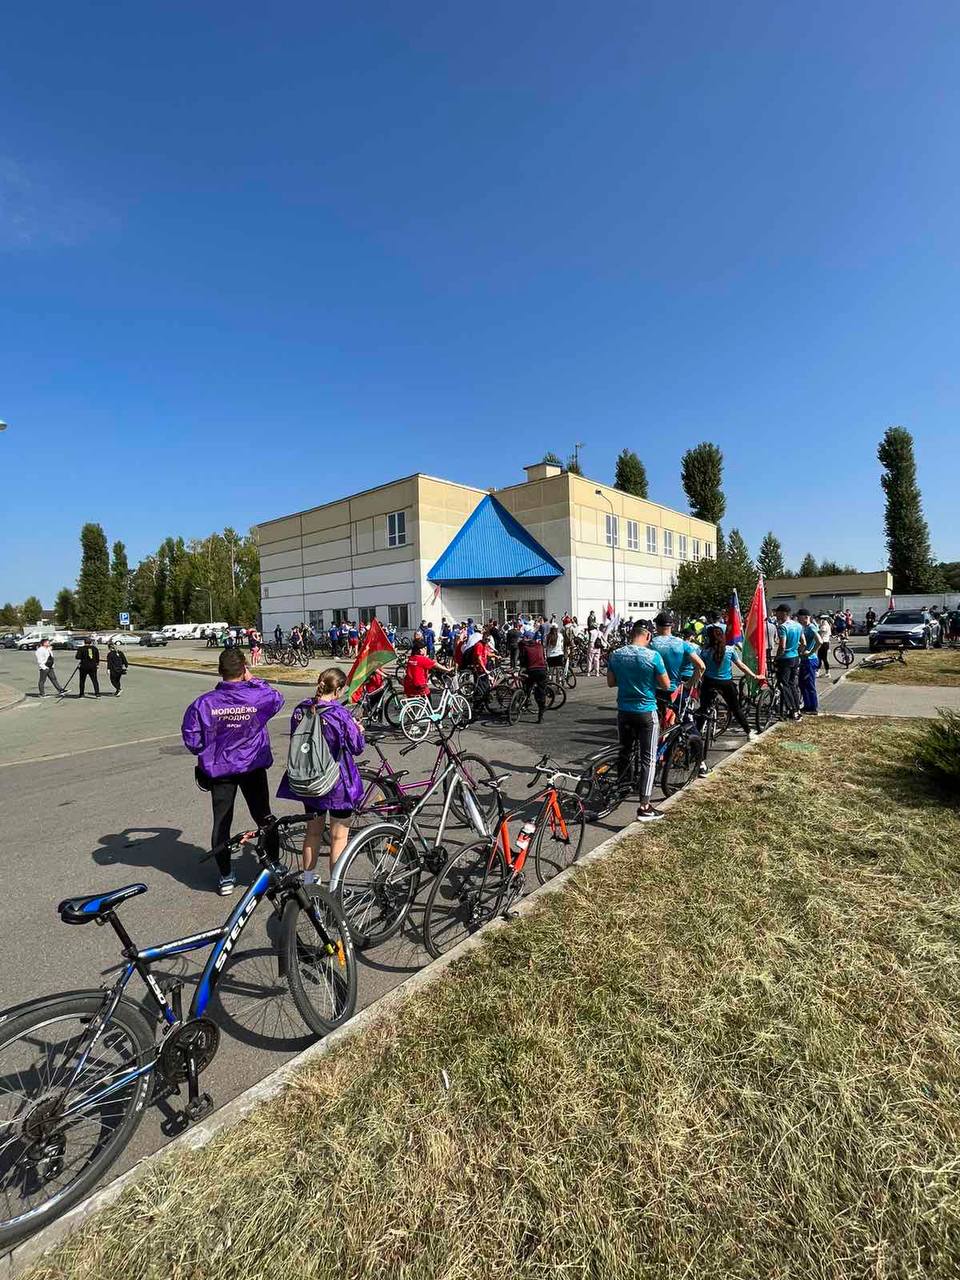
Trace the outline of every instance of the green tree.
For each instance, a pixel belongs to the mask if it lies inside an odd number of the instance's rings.
[[[561,458],[556,452],[549,450],[544,455],[542,459],[542,464],[563,467],[563,463]]]
[[[148,556],[139,562],[131,577],[130,590],[130,606],[133,617],[138,625],[156,625],[154,614],[154,585],[157,569],[156,556]]]
[[[817,576],[824,576],[854,574],[860,572],[857,568],[849,564],[842,564],[833,560],[825,559],[819,563],[817,571]]]
[[[729,601],[728,581],[722,560],[705,559],[698,562],[685,561],[678,566],[675,582],[666,604],[680,619],[687,619],[725,608]]]
[[[113,616],[115,620],[121,611],[128,611],[130,590],[130,571],[125,546],[122,541],[116,541],[113,545],[111,567],[110,573],[111,577]]]
[[[23,603],[20,608],[20,614],[23,621],[24,625],[30,625],[41,620],[43,609],[40,599],[34,595],[30,595]]]
[[[772,531],[768,531],[761,542],[758,554],[757,564],[759,569],[767,579],[778,579],[787,576],[781,543]]]
[[[619,453],[616,464],[614,488],[642,499],[648,499],[648,480],[645,466],[634,451],[625,448]]]
[[[940,562],[939,569],[941,574],[946,585],[946,589],[952,591],[960,591],[960,561],[955,562]]]
[[[928,526],[923,514],[922,501],[917,479],[912,435],[900,425],[888,428],[878,448],[877,456],[884,469],[880,482],[886,497],[885,526],[890,570],[893,576],[895,592],[906,593],[940,590],[942,578],[932,558]]]
[[[798,572],[800,577],[816,577],[818,574],[818,564],[814,556],[808,552],[802,559]]]
[[[11,627],[19,627],[21,624],[20,612],[17,606],[7,601],[0,609],[0,626]]]
[[[685,453],[681,461],[681,475],[682,483],[690,505],[691,513],[697,518],[718,525],[726,510],[726,501],[722,489],[723,455],[717,446],[708,442],[703,442]]]
[[[568,472],[579,476],[583,476],[583,471],[576,454],[572,454],[565,465],[564,469]]]
[[[112,620],[112,596],[109,559],[106,536],[101,525],[94,523],[86,523],[81,531],[81,567],[77,588],[77,619],[81,626],[90,628],[109,624]]]
[[[757,569],[751,558],[745,541],[738,529],[734,528],[730,530],[722,566],[728,588],[727,593],[728,598],[733,589],[737,590],[742,605],[751,598],[756,585]]]
[[[74,591],[69,588],[65,587],[58,592],[54,606],[56,622],[61,626],[70,627],[76,621],[76,599]]]

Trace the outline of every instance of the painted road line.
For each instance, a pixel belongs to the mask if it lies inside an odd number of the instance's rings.
[[[55,754],[45,755],[14,761],[0,763],[0,769],[30,764],[70,758],[82,755],[172,739],[180,740],[182,736],[178,733],[169,734],[132,740]]]

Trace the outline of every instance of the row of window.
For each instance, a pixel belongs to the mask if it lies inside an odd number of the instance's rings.
[[[688,560],[688,537],[684,534],[677,534],[676,539],[673,530],[663,529],[663,557]],[[611,513],[606,513],[606,546],[615,547],[620,546],[619,533],[619,518]],[[713,559],[713,543],[692,537],[692,559],[697,562],[702,558]],[[631,551],[640,551],[639,522],[627,519],[626,523],[627,529],[627,549]],[[658,526],[645,525],[645,549],[648,554],[658,555]]]
[[[333,609],[328,614],[323,610],[309,610],[309,623],[318,633],[324,630],[330,625],[341,625],[349,621],[359,621],[367,625],[378,616],[378,608],[370,606],[353,609]],[[406,604],[386,605],[388,623],[403,631],[410,628],[410,606]]]

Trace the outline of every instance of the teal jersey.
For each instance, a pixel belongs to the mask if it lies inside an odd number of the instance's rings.
[[[661,654],[651,648],[635,645],[625,645],[614,651],[608,659],[608,667],[615,675],[617,682],[617,710],[636,713],[656,711],[657,676],[668,674]]]
[[[735,646],[725,645],[722,659],[718,662],[714,654],[713,648],[709,646],[703,646],[700,651],[700,655],[705,664],[705,670],[704,675],[710,679],[727,681],[732,679],[733,660],[741,657]]]
[[[818,653],[820,642],[819,628],[809,623],[802,627],[803,640],[807,651],[807,656],[814,656]]]
[[[785,658],[799,658],[799,649],[802,629],[799,623],[791,619],[777,627],[778,635],[785,642],[781,656]]]
[[[650,648],[658,652],[663,660],[670,682],[670,691],[674,691],[681,680],[689,679],[693,673],[693,666],[689,655],[698,653],[697,647],[677,636],[654,636],[650,642]]]

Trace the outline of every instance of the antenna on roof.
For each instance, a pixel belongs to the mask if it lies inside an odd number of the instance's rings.
[[[578,469],[579,467],[579,451],[586,446],[585,442],[575,442],[574,447],[574,452],[573,457],[574,463]]]

